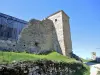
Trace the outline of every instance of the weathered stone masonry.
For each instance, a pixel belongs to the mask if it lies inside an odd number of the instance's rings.
[[[55,50],[60,53],[66,56],[67,55],[72,52],[71,34],[70,33],[69,18],[62,10],[60,11],[59,11],[46,18],[46,19],[41,21],[33,19],[29,21],[29,24],[23,29],[21,33],[18,41],[16,47],[17,50],[21,51],[25,51],[25,50],[30,52],[37,53],[43,50]]]
[[[20,37],[18,41],[17,48],[19,49],[16,49],[22,51],[27,50],[31,52],[36,52],[36,53],[40,51],[41,50],[53,50],[53,40],[52,42],[53,38],[52,40],[53,36],[52,37],[53,33],[52,34],[53,27],[53,23],[49,20],[45,20],[41,21],[33,19],[29,22],[29,23],[27,27],[22,30]]]

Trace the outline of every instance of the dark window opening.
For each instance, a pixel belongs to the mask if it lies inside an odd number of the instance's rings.
[[[25,45],[24,44],[24,46],[25,46]]]
[[[55,19],[55,21],[56,23],[57,19]]]
[[[35,42],[35,46],[38,46],[39,43],[37,42]]]

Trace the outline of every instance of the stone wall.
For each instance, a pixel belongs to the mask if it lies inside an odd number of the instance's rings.
[[[39,60],[35,61],[34,62],[32,61],[27,61],[15,63],[7,65],[0,65],[0,75],[90,75],[88,74],[84,74],[87,73],[88,69],[87,71],[86,67],[84,67],[82,63],[79,63],[75,62],[77,63],[72,63],[58,62],[47,60]]]
[[[16,48],[19,51],[25,51],[33,53],[38,53],[44,50],[55,50],[61,54],[65,55],[65,56],[70,54],[72,51],[72,46],[71,37],[70,30],[69,21],[69,17],[62,11],[59,12],[41,21],[33,19],[29,21],[28,25],[23,29],[21,33],[17,43]]]
[[[65,55],[65,56],[70,54],[72,51],[72,46],[71,37],[70,30],[69,21],[69,17],[62,11],[60,11],[50,16],[44,20],[41,20],[43,21],[33,19],[29,21],[28,25],[25,26],[21,32],[17,41],[16,43],[16,41],[4,40],[5,42],[0,41],[1,42],[0,47],[1,49],[1,47],[5,49],[10,49],[12,52],[12,50],[15,51],[22,52],[24,51],[32,53],[39,53],[43,51],[55,50],[61,54]]]
[[[40,51],[47,50],[55,50],[54,47],[54,45],[58,44],[56,45],[60,48],[58,43],[57,40],[56,32],[53,24],[51,20],[46,19],[41,21],[33,19],[31,20],[30,20],[28,25],[26,25],[28,26],[24,28],[21,33],[19,37],[18,41],[16,45],[16,49],[19,51],[25,51],[25,50],[32,53],[39,53]],[[58,51],[61,53],[60,51],[62,50]]]
[[[17,41],[4,40],[0,40],[0,50],[5,51],[15,51],[16,49],[16,47],[15,46]]]

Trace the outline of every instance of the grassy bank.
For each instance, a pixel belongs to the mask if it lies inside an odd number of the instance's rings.
[[[23,61],[29,61],[30,60],[35,61],[43,59],[55,61],[59,62],[63,62],[67,64],[68,66],[69,64],[70,69],[72,66],[72,69],[80,67],[80,68],[82,67],[78,65],[80,65],[80,63],[78,64],[76,60],[72,58],[65,56],[62,55],[56,52],[51,52],[50,54],[46,55],[41,55],[31,54],[23,52],[22,53],[10,52],[0,52],[0,61],[1,65],[3,63],[10,63],[16,61],[14,62]],[[81,71],[75,72],[78,74],[76,75],[80,75],[82,72],[82,75],[90,75],[89,74],[89,67],[84,64],[83,65],[85,68],[85,72],[84,69],[79,70]],[[84,70],[84,74],[83,73]]]
[[[82,61],[85,62],[91,62],[93,60],[89,59],[85,59],[81,58]]]
[[[45,59],[58,61],[71,62],[75,62],[76,60],[62,55],[56,52],[53,52],[47,55],[41,55],[31,54],[23,52],[22,53],[10,52],[0,52],[0,60],[1,64],[3,62],[10,62],[8,63],[15,61],[19,61],[28,60],[32,60]]]

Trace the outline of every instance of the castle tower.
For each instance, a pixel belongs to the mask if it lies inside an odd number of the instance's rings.
[[[92,53],[92,60],[95,60],[96,58],[96,52],[92,52],[91,55]]]
[[[72,52],[71,34],[70,33],[69,18],[62,10],[60,11],[59,11],[51,15],[44,20],[41,21],[33,19],[29,21],[29,25],[28,23],[27,27],[24,28],[20,34],[20,38],[19,38],[16,46],[16,50],[23,51],[25,50],[30,52],[33,53],[39,53],[45,50],[55,50],[59,53],[65,55],[65,56]]]
[[[57,37],[58,41],[58,43],[57,45],[57,41],[55,44],[54,42],[54,48],[55,50],[62,51],[62,54],[66,56],[67,55],[72,52],[72,48],[71,35],[70,31],[69,18],[67,15],[68,14],[63,13],[65,12],[61,10],[47,17],[48,19],[53,21],[56,32]],[[60,47],[59,49],[58,46],[58,45],[59,43]],[[62,50],[59,50],[60,49]]]

